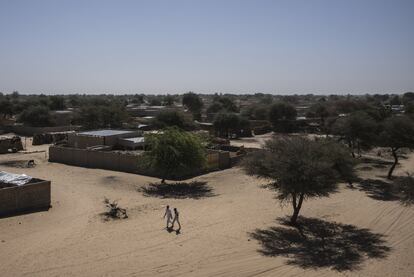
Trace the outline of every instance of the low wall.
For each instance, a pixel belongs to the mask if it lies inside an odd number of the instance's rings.
[[[213,152],[214,151],[209,151],[207,155],[206,164],[206,168],[208,171],[212,171],[217,170],[220,168],[219,165],[219,154],[217,151]]]
[[[91,168],[97,168],[132,173],[142,173],[139,167],[140,156],[116,152],[97,151],[93,150],[81,149],[67,147],[51,146],[49,148],[49,161],[84,167]]]
[[[235,152],[239,151],[241,147],[240,146],[226,145],[221,145],[220,144],[219,149],[224,151]]]
[[[82,136],[76,134],[76,133],[72,133],[68,135],[68,144],[70,147],[77,148],[85,149],[86,148],[98,145],[105,145],[105,142],[104,137],[94,136]]]
[[[11,132],[15,133],[19,135],[28,136],[32,136],[35,134],[47,133],[54,132],[62,132],[66,131],[75,130],[79,128],[78,126],[65,126],[45,127],[35,127],[19,125],[14,125],[9,127]]]
[[[142,156],[116,152],[108,151],[100,151],[58,146],[53,145],[49,147],[49,161],[71,165],[92,168],[97,168],[132,173],[158,177],[157,174],[147,167],[143,166],[143,160]],[[210,150],[207,155],[207,165],[203,172],[229,168],[231,166],[230,153],[224,151]]]
[[[10,187],[0,189],[0,216],[4,216],[21,213],[25,212],[36,211],[49,208],[51,203],[51,182],[47,181],[39,180],[39,182],[31,183],[24,185],[20,186]]]

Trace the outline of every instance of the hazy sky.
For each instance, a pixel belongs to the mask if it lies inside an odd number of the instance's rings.
[[[0,0],[0,91],[9,92],[15,90],[24,93],[181,93],[191,90],[197,92],[264,93],[348,93],[401,92],[414,91],[414,0],[328,0],[242,1],[224,0],[160,1],[152,0],[144,1],[38,0],[34,1]]]

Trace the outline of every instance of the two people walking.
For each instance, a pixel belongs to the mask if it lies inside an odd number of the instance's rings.
[[[176,221],[179,227],[177,231],[181,230],[181,225],[179,219],[179,213],[177,209],[178,208],[174,208],[174,218],[173,216],[170,208],[169,205],[167,205],[163,218],[166,218],[166,229],[169,230],[174,228],[174,225]],[[168,225],[171,223],[171,226]]]

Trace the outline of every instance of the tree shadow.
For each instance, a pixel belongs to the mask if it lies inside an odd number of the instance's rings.
[[[168,198],[172,198],[181,199],[188,198],[197,199],[216,196],[217,195],[213,193],[213,189],[207,185],[207,182],[195,181],[188,183],[184,182],[168,183],[152,183],[147,186],[137,189],[142,192],[144,196],[151,197]]]
[[[371,166],[375,168],[380,168],[378,169],[386,168],[392,165],[394,163],[391,161],[385,160],[378,158],[366,157],[362,157],[360,160],[361,163],[370,165]]]
[[[357,170],[364,171],[372,171],[373,169],[373,167],[369,166],[364,166],[357,168]]]
[[[396,178],[394,182],[397,193],[400,198],[400,202],[405,205],[407,206],[412,205],[414,204],[414,178],[411,174],[407,176],[401,176]]]
[[[392,249],[384,244],[387,242],[383,239],[383,235],[370,232],[369,229],[364,228],[360,229],[355,226],[321,220],[320,219],[299,217],[297,227],[291,226],[288,218],[278,219],[284,227],[274,227],[264,230],[257,229],[249,235],[261,243],[262,247],[259,251],[262,255],[274,257],[277,256],[282,256],[288,259],[286,263],[290,265],[294,265],[304,268],[311,268],[315,269],[324,267],[331,268],[337,271],[354,270],[359,269],[363,261],[368,258],[385,258]]]
[[[0,162],[0,165],[3,166],[17,168],[29,168],[29,160],[12,160],[8,161],[4,161]]]
[[[379,179],[360,179],[356,185],[360,190],[364,192],[371,198],[376,199],[374,200],[389,201],[395,201],[400,199],[400,197],[399,196],[395,194],[395,192],[393,184]]]

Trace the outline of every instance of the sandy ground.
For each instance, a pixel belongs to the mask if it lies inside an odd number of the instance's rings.
[[[157,179],[137,175],[96,169],[88,169],[47,162],[44,152],[28,154],[14,154],[0,155],[0,170],[27,174],[52,181],[52,208],[48,211],[0,219],[0,276],[16,276],[337,276],[414,276],[414,206],[403,206],[398,200],[382,199],[365,190],[348,188],[344,185],[332,197],[305,201],[302,214],[307,217],[316,217],[328,223],[335,222],[352,225],[356,229],[363,229],[369,234],[382,236],[381,249],[387,249],[382,258],[375,254],[377,246],[370,244],[369,236],[362,237],[362,244],[351,257],[341,258],[348,244],[337,244],[328,254],[340,257],[329,265],[316,263],[314,259],[323,254],[310,251],[296,251],[287,256],[263,253],[264,247],[251,233],[271,234],[272,227],[284,228],[277,219],[291,213],[290,206],[282,207],[272,192],[261,187],[262,181],[245,175],[237,168],[211,173],[194,179],[207,182],[215,195],[198,199],[166,199],[143,196],[137,189]],[[129,219],[104,222],[100,215],[105,209],[102,201],[105,197],[116,200],[128,211]],[[166,232],[162,217],[166,203],[181,210],[182,229],[180,234]],[[1,165],[3,161],[35,159],[37,166],[33,168],[17,168]],[[378,178],[386,173],[383,168],[365,166],[360,175],[367,178]],[[397,175],[407,170],[414,171],[414,155],[410,155],[397,170]],[[348,261],[349,270],[337,270],[334,266]],[[279,237],[265,243],[271,248],[281,242]],[[27,149],[39,151],[46,150],[46,145]],[[343,239],[353,241],[360,239],[354,235]]]

